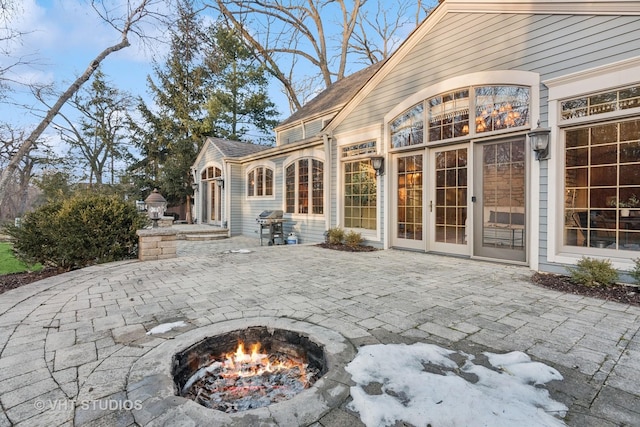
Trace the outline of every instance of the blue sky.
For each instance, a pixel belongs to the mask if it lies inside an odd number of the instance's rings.
[[[21,44],[12,46],[13,58],[23,58],[32,64],[17,68],[8,75],[11,79],[25,83],[53,83],[57,90],[64,90],[76,77],[82,73],[97,54],[107,47],[119,42],[119,33],[102,22],[86,1],[78,0],[22,0],[21,17],[13,24],[26,33],[22,39]],[[152,73],[151,62],[154,54],[160,54],[141,45],[137,39],[131,38],[132,46],[111,55],[102,63],[102,70],[119,89],[125,90],[135,95],[144,95],[146,91],[146,76]],[[13,123],[23,125],[28,127],[38,122],[37,118],[13,106],[1,104],[0,113],[5,121],[10,118]],[[41,106],[24,86],[14,85],[17,91],[16,100],[40,108]],[[153,27],[146,30],[153,33]]]
[[[11,46],[14,58],[25,58],[32,65],[16,68],[7,77],[25,83],[52,83],[60,94],[75,78],[82,73],[99,52],[119,41],[120,33],[103,22],[91,7],[90,0],[15,0],[21,7],[19,18],[11,22],[14,27],[26,33],[21,40],[21,44]],[[117,88],[128,92],[135,96],[147,97],[147,75],[153,75],[152,61],[155,56],[162,63],[167,46],[159,44],[152,46],[142,44],[136,37],[130,37],[131,46],[111,55],[104,60],[101,67],[107,77]],[[27,110],[0,102],[0,116],[3,122],[9,121],[16,127],[33,128],[40,120]],[[24,103],[39,109],[44,108],[24,86],[15,86],[16,91],[14,98],[19,103]],[[288,102],[275,82],[270,91],[272,99],[280,109],[281,119],[286,118],[290,113],[287,109]],[[160,37],[165,34],[161,28],[148,25],[144,30],[147,35]],[[54,140],[58,137],[51,127],[44,133]],[[110,4],[122,4],[124,0],[104,0]],[[7,58],[0,56],[0,67],[6,64]],[[50,98],[49,102],[54,103],[56,98]]]

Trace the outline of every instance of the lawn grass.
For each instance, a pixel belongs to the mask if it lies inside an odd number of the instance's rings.
[[[39,264],[29,266],[16,259],[13,254],[11,248],[11,244],[6,242],[0,242],[0,275],[30,271],[40,271],[43,267]]]

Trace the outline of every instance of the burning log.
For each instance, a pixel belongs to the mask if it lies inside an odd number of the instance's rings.
[[[311,386],[319,375],[318,369],[312,368],[303,360],[287,354],[277,352],[269,354],[260,353],[260,344],[255,344],[249,354],[244,351],[244,344],[240,342],[235,353],[229,353],[200,368],[184,385],[182,395],[195,401],[204,406],[226,412],[235,412],[262,407],[274,403],[289,399],[294,395]]]

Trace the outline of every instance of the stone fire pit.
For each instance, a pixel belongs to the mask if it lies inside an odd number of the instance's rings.
[[[190,424],[189,419],[196,425],[250,425],[262,423],[284,425],[308,425],[318,420],[333,408],[340,406],[349,396],[350,377],[344,368],[355,356],[356,350],[343,336],[334,331],[309,323],[282,318],[261,317],[234,320],[188,331],[159,345],[137,361],[132,368],[127,386],[127,399],[140,402],[132,412],[137,423],[143,425]],[[277,342],[288,336],[294,341],[303,342],[303,347],[311,348],[312,359],[321,357],[320,363],[321,376],[313,385],[287,400],[259,408],[233,413],[228,413],[208,408],[182,396],[180,388],[193,369],[197,369],[199,362],[194,362],[207,346],[220,341],[235,341],[237,337],[246,335],[245,330],[251,335],[275,335]],[[192,367],[187,370],[185,362],[180,367],[180,360],[186,362],[191,361]],[[196,353],[189,353],[195,348]]]

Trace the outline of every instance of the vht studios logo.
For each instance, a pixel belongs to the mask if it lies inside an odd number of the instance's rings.
[[[140,410],[142,407],[142,402],[138,400],[133,401],[129,400],[84,400],[80,401],[70,400],[36,400],[34,403],[34,407],[39,411],[47,410],[52,411],[66,411],[78,408],[84,410],[98,410],[107,411],[130,410]]]

